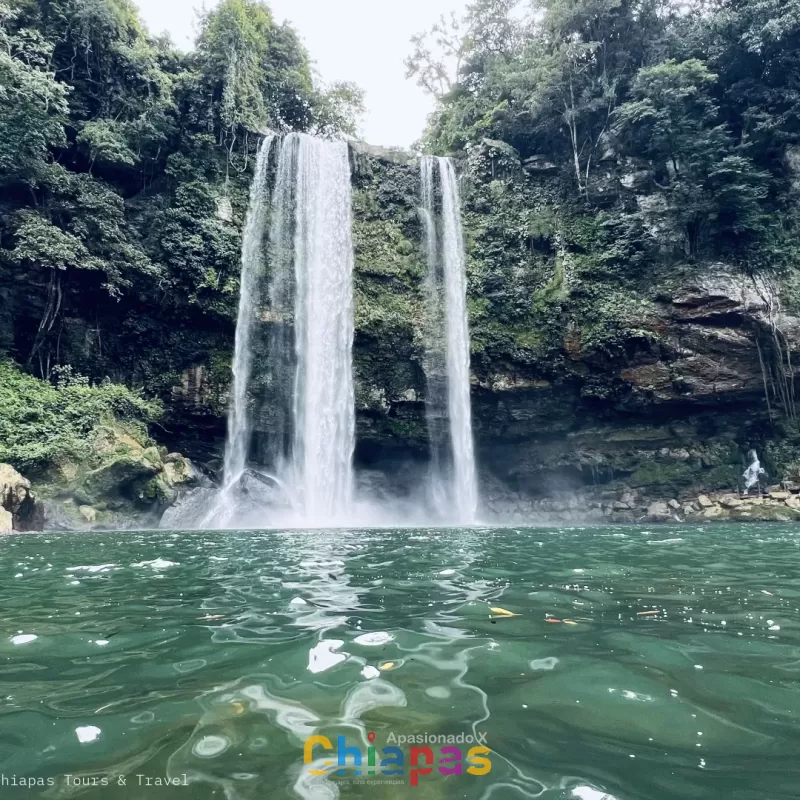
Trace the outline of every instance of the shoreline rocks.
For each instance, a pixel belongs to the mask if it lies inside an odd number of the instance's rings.
[[[32,489],[30,481],[24,477],[9,464],[0,464],[0,533],[10,533],[14,531],[42,531],[44,526],[44,509],[36,494]]]

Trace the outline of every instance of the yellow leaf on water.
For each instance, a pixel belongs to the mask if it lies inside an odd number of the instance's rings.
[[[567,625],[575,625],[579,624],[575,621],[570,619],[565,619],[564,618],[563,623]]]
[[[380,665],[379,666],[379,670],[384,671],[388,671],[393,669],[395,665],[394,662],[386,662]]]
[[[507,616],[509,617],[515,616],[519,615],[513,612],[512,612],[500,607],[490,607],[489,610],[494,614],[501,616]]]
[[[245,711],[245,707],[243,703],[236,701],[232,703],[236,715],[242,715]]]

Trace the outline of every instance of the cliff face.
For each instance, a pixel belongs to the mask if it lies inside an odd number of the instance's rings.
[[[678,497],[703,491],[735,489],[752,447],[760,453],[773,482],[794,475],[797,440],[793,418],[793,352],[800,338],[800,319],[782,308],[791,306],[791,287],[749,276],[730,265],[676,260],[670,247],[644,248],[639,239],[667,236],[644,210],[658,206],[658,195],[638,193],[629,166],[607,164],[609,205],[624,209],[619,213],[578,210],[559,204],[558,182],[547,163],[520,164],[509,147],[487,141],[464,165],[462,187],[469,255],[469,293],[473,359],[473,410],[476,441],[487,496],[518,495],[535,498],[588,489],[607,496],[633,488],[653,497]],[[420,287],[425,267],[421,260],[417,165],[356,148],[354,160],[358,286],[356,358],[359,414],[359,460],[365,465],[386,467],[402,457],[426,457]],[[643,233],[635,226],[649,223],[653,228]]]
[[[575,208],[561,202],[552,166],[537,160],[523,165],[508,146],[488,141],[461,163],[465,230],[467,236],[474,428],[485,497],[501,512],[513,503],[587,491],[606,500],[632,489],[654,499],[735,488],[752,447],[760,453],[773,482],[800,470],[800,442],[793,420],[793,382],[788,365],[800,335],[800,320],[782,309],[791,307],[791,287],[752,278],[727,264],[677,261],[666,249],[646,249],[640,241],[669,235],[656,227],[642,233],[648,217],[638,212],[657,204],[657,195],[638,194],[625,165],[608,166],[609,207],[636,208],[638,215]],[[351,148],[354,211],[356,340],[354,350],[358,423],[357,466],[391,475],[395,490],[413,481],[427,455],[421,297],[425,268],[419,212],[419,163],[406,154],[355,144]],[[115,307],[89,308],[76,299],[64,326],[63,347],[80,372],[111,375],[160,395],[166,410],[155,438],[212,469],[218,467],[224,441],[235,303],[211,313],[183,300],[129,308],[124,297]],[[233,213],[212,222],[237,242],[244,217],[245,175],[235,189]],[[265,414],[255,432],[269,437],[269,414]],[[203,189],[210,198],[223,190],[212,180]],[[91,335],[102,328],[102,343]]]

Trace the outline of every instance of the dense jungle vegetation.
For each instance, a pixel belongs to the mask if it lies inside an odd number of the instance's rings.
[[[94,381],[109,379],[162,395],[179,380],[180,369],[199,353],[229,349],[237,307],[240,235],[252,162],[260,131],[304,130],[322,135],[355,134],[354,121],[362,106],[361,92],[349,83],[324,86],[314,73],[309,57],[291,26],[276,24],[267,5],[251,0],[227,0],[200,18],[196,49],[180,54],[166,38],[154,37],[144,29],[131,0],[9,0],[0,6],[0,349],[28,371],[59,386],[59,370],[66,365]]]
[[[784,315],[797,312],[798,184],[800,117],[800,3],[771,0],[721,0],[687,3],[664,0],[546,0],[529,4],[505,0],[472,3],[464,17],[443,18],[431,31],[417,36],[407,73],[437,99],[437,109],[422,140],[426,149],[459,155],[469,167],[465,224],[470,252],[470,308],[475,370],[488,376],[497,363],[527,364],[537,378],[574,381],[585,403],[631,409],[631,376],[624,371],[636,358],[662,362],[667,384],[645,386],[652,399],[692,400],[699,376],[686,374],[681,355],[698,349],[670,321],[669,305],[680,288],[720,273],[737,296],[756,296],[761,316],[717,318],[713,325],[742,327],[761,363],[767,410],[774,417],[796,421],[791,361],[797,338]],[[729,353],[717,341],[716,363],[726,363]],[[706,405],[714,406],[714,390],[709,376]]]
[[[794,171],[800,164],[800,0],[722,0],[687,3],[657,0],[474,0],[463,15],[445,19],[411,43],[407,71],[438,103],[419,147],[462,160],[474,368],[485,389],[496,367],[527,371],[526,381],[568,382],[586,402],[618,404],[630,388],[619,372],[638,348],[669,362],[654,304],[682,280],[721,267],[769,294],[769,302],[791,311],[796,301],[797,207]],[[62,392],[64,368],[94,384],[113,381],[170,406],[176,391],[194,393],[196,417],[182,417],[177,446],[193,435],[199,451],[208,425],[219,434],[226,401],[237,300],[240,241],[253,158],[260,131],[302,130],[325,136],[354,135],[364,99],[354,84],[323,85],[293,28],[276,23],[267,5],[255,0],[226,0],[200,18],[196,49],[184,54],[144,29],[131,0],[0,0],[0,354],[7,370],[24,370]],[[422,420],[394,414],[419,376],[417,322],[420,264],[414,167],[375,161],[355,171],[358,408],[389,416],[391,436],[424,436]],[[763,355],[767,396],[792,417],[793,397],[783,374],[783,338],[766,336]],[[477,409],[491,428],[492,402]],[[680,395],[684,375],[670,377]],[[137,416],[138,394],[126,408]]]

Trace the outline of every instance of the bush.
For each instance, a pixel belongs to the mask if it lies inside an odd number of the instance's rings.
[[[147,439],[147,425],[161,415],[161,404],[143,398],[140,394],[121,385],[108,382],[92,387],[87,379],[75,376],[69,367],[56,372],[55,383],[40,380],[23,372],[10,361],[0,359],[0,462],[7,462],[20,469],[39,469],[68,460],[92,461],[94,436],[101,426],[121,424],[137,438]]]

